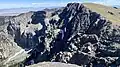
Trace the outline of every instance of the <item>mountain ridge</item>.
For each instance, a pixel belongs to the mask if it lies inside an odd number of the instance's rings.
[[[26,66],[34,64],[41,62],[45,62],[48,61],[52,63],[53,62],[58,62],[75,64],[80,66],[84,66],[101,67],[114,66],[118,66],[120,65],[119,61],[120,51],[119,44],[120,46],[120,29],[119,22],[116,26],[114,23],[116,22],[111,21],[109,17],[106,18],[98,12],[94,11],[100,9],[101,11],[101,8],[95,8],[95,10],[92,10],[91,4],[89,4],[86,8],[86,4],[74,3],[68,3],[66,7],[57,9],[46,9],[42,11],[32,12],[26,13],[10,18],[5,27],[3,31],[15,42],[19,46],[26,51],[31,50],[29,53],[31,55],[22,62],[18,63],[16,67],[21,65],[21,64]],[[108,12],[104,12],[111,16],[112,12]],[[114,11],[119,10],[115,8],[110,8]],[[104,7],[102,6],[97,4],[95,7],[99,6]],[[18,60],[19,62],[19,59],[15,60],[17,61]],[[94,4],[92,4],[92,5],[96,5]]]

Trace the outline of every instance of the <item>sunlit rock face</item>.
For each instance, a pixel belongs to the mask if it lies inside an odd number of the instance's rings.
[[[35,65],[27,66],[28,67],[40,67],[38,66],[47,67],[49,66],[50,67],[63,67],[61,66],[68,67],[82,67],[77,65],[72,64],[68,64],[57,62],[42,62],[44,63],[33,64]]]
[[[18,46],[17,43],[14,42],[14,40],[12,40],[9,38],[8,37],[6,33],[2,32],[0,32],[0,66],[3,67],[10,66],[23,61],[25,59],[27,59],[25,58],[29,56],[25,51],[25,50]]]
[[[37,63],[46,61],[55,62],[59,62],[76,64],[80,66],[102,67],[115,66],[119,66],[120,46],[119,48],[120,42],[120,26],[118,25],[113,25],[110,21],[100,14],[96,12],[91,10],[82,4],[78,3],[69,3],[66,7],[62,8],[50,9],[46,9],[42,11],[24,13],[13,17],[8,19],[6,24],[1,26],[0,26],[3,33],[0,37],[3,38],[0,42],[1,42],[0,51],[0,58],[7,58],[7,56],[14,56],[11,58],[17,58],[17,57],[21,58],[21,56],[27,57],[26,58],[22,63],[18,64],[18,66],[22,64],[23,66],[26,65],[31,65]],[[5,43],[3,43],[4,38],[8,38],[8,41],[5,41]],[[5,44],[8,43],[7,47],[2,45]],[[14,45],[10,46],[12,41]],[[13,49],[13,46],[15,46],[15,49]],[[14,53],[12,55],[11,51],[12,52]],[[10,48],[9,50],[7,49]],[[20,53],[21,55],[18,54]]]

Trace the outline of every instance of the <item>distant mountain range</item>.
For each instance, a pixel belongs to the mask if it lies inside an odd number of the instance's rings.
[[[22,7],[20,8],[14,8],[4,9],[0,9],[0,16],[13,16],[18,15],[22,13],[25,13],[31,11],[39,11],[45,9],[46,7]],[[120,8],[120,5],[116,5],[112,6],[115,7]],[[59,8],[57,7],[53,6],[55,7],[47,7],[47,8],[51,9],[49,8]]]
[[[4,9],[0,9],[0,16],[10,16],[19,15],[19,14],[31,11],[39,11],[45,9],[46,7],[29,7],[25,8],[16,8]],[[48,7],[49,8],[58,8],[56,7]]]

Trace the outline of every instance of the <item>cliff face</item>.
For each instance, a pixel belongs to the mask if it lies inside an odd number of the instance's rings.
[[[119,48],[120,42],[120,27],[118,22],[118,25],[113,24],[107,17],[107,19],[102,15],[90,9],[83,4],[75,3],[70,3],[64,8],[62,8],[50,10],[47,9],[42,11],[25,13],[18,16],[14,17],[11,19],[9,21],[5,29],[7,29],[5,31],[7,34],[9,38],[13,39],[14,42],[18,44],[17,45],[28,51],[30,50],[29,55],[30,53],[30,57],[25,60],[24,64],[27,65],[45,61],[58,62],[70,63],[75,64],[82,66],[102,67],[111,66],[119,66],[120,46]]]
[[[29,56],[22,48],[17,45],[14,41],[9,38],[8,37],[6,33],[2,32],[0,32],[0,66],[3,67],[10,66],[23,61],[25,59],[26,59],[27,56]]]

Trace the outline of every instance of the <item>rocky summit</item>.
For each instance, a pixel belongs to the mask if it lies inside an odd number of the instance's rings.
[[[35,12],[33,11],[27,13],[23,13],[17,16],[1,17],[0,21],[0,62],[0,67],[26,67],[24,66],[33,67],[58,67],[63,66],[68,67],[116,67],[120,66],[120,15],[119,13],[120,9],[118,8],[114,8],[98,4],[90,3],[82,3],[84,4],[76,3],[68,3],[66,7],[50,9],[43,9],[45,10]],[[40,62],[45,62],[43,63]]]

